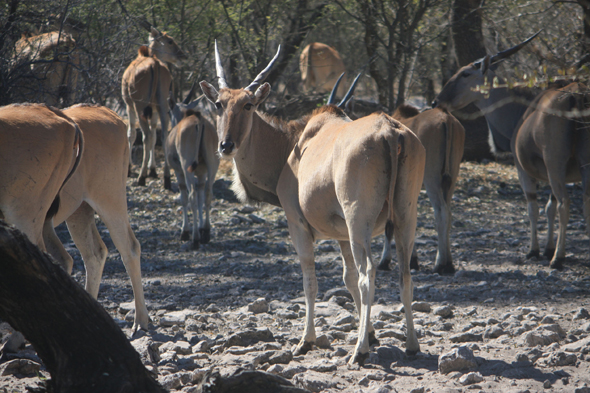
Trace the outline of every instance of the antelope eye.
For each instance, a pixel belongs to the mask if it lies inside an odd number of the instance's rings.
[[[465,71],[463,71],[461,75],[463,77],[467,77],[469,76],[469,72]]]
[[[215,105],[218,110],[221,110],[222,108],[222,106],[220,102],[216,102]]]
[[[253,105],[251,103],[247,103],[244,107],[244,109],[248,111],[251,110],[251,109]]]

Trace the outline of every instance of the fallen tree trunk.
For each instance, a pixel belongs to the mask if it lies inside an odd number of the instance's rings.
[[[52,377],[48,384],[49,391],[57,393],[84,392],[88,393],[117,392],[166,392],[143,365],[138,354],[122,331],[99,303],[94,299],[45,254],[34,245],[19,231],[0,221],[0,318],[22,333],[35,348]]]

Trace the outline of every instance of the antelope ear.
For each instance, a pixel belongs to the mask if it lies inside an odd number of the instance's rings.
[[[217,102],[219,94],[215,88],[211,84],[206,81],[201,81],[199,84],[204,94],[210,102],[214,104]]]
[[[255,93],[255,99],[256,97],[255,105],[258,105],[262,103],[268,96],[270,92],[271,86],[268,82],[266,82],[258,88]]]
[[[482,74],[485,74],[489,68],[490,64],[490,59],[491,59],[490,55],[486,55],[482,60],[481,63],[481,67],[480,69]]]

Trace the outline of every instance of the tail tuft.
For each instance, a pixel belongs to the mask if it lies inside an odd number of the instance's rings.
[[[196,161],[193,161],[193,162],[187,169],[188,172],[192,173],[196,170],[197,166],[198,165]]]
[[[143,113],[142,116],[147,120],[151,119],[153,115],[153,111],[152,107],[148,105],[143,109]]]
[[[60,204],[60,197],[61,196],[57,195],[51,205],[46,215],[46,220],[53,218],[56,215],[59,210]]]

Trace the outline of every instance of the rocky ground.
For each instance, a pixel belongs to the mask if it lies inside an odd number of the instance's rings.
[[[171,391],[196,392],[198,383],[212,368],[227,376],[239,369],[255,369],[282,376],[298,387],[314,392],[590,392],[590,274],[589,243],[581,213],[581,189],[578,185],[569,187],[572,203],[567,242],[567,261],[562,271],[551,270],[546,259],[524,260],[529,241],[526,207],[513,165],[491,163],[463,163],[453,206],[452,244],[456,275],[442,277],[431,272],[435,259],[437,235],[434,229],[432,209],[424,190],[420,197],[416,240],[421,268],[413,273],[415,321],[422,352],[409,358],[404,354],[405,327],[398,290],[398,269],[378,273],[372,319],[380,344],[371,348],[371,354],[364,367],[346,365],[357,336],[357,315],[342,280],[341,258],[335,241],[322,241],[317,245],[316,268],[320,290],[316,311],[317,348],[302,356],[293,356],[290,350],[302,335],[305,308],[300,267],[289,238],[284,213],[274,206],[242,206],[228,189],[231,179],[226,165],[218,175],[212,212],[213,234],[212,242],[193,252],[180,238],[181,211],[176,193],[163,191],[161,179],[151,181],[146,188],[128,183],[129,213],[135,234],[141,242],[144,289],[154,327],[130,338],[147,366],[156,373],[160,382]],[[98,299],[130,337],[133,316],[131,287],[116,249],[108,239],[110,251]],[[49,376],[28,344],[16,353],[29,360],[0,363],[0,392],[20,392],[37,385]],[[84,267],[64,227],[58,231],[76,260],[73,277],[83,284]],[[379,258],[383,238],[374,240],[374,258]],[[540,192],[540,206],[544,205],[549,194],[547,186]],[[1,324],[0,335],[6,342],[8,326]],[[547,222],[542,212],[540,222],[542,235]],[[106,240],[109,233],[99,220],[99,227]]]

